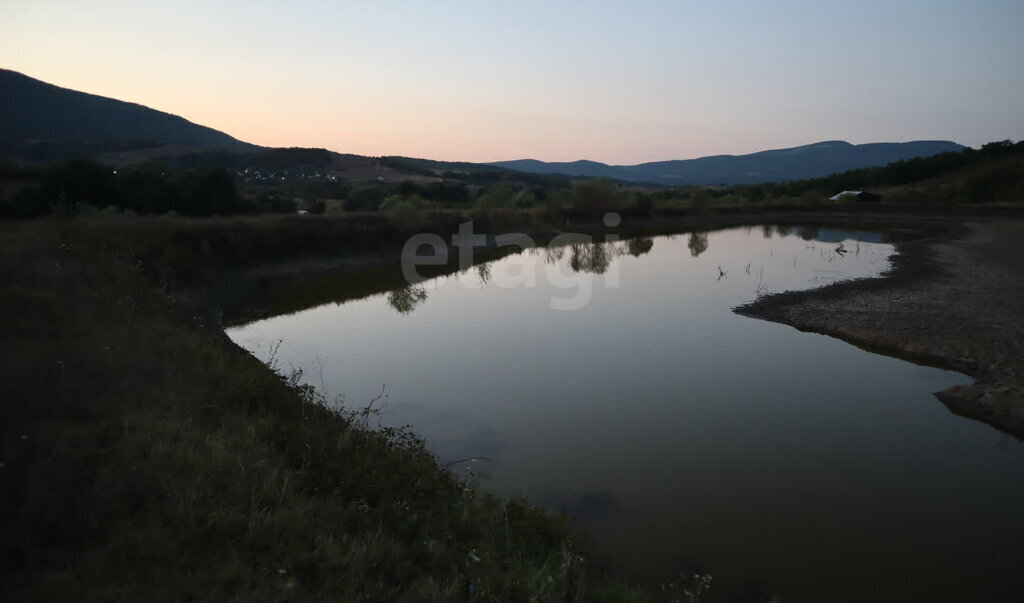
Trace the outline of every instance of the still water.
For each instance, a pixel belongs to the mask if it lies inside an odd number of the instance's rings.
[[[965,376],[866,352],[838,340],[735,314],[731,309],[765,292],[811,288],[839,280],[876,275],[887,267],[892,248],[881,233],[763,226],[583,246],[541,247],[399,289],[393,270],[314,283],[314,291],[344,291],[344,279],[380,285],[357,299],[343,292],[318,301],[321,305],[229,328],[231,338],[263,359],[278,340],[278,365],[303,369],[307,380],[359,409],[385,389],[382,424],[410,425],[444,461],[475,458],[456,466],[491,491],[522,496],[576,516],[611,567],[649,586],[695,568],[713,575],[715,601],[768,592],[788,601],[987,601],[1018,600],[1016,586],[1024,558],[1024,447],[988,426],[952,415],[931,393],[970,380]],[[264,295],[271,309],[310,295],[310,283],[288,283]],[[566,299],[584,303],[574,310],[555,309]]]

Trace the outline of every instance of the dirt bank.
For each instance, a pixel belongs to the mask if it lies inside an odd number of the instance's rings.
[[[866,349],[969,374],[976,380],[972,385],[954,386],[935,395],[954,413],[980,420],[1024,438],[1024,254],[1019,253],[1024,234],[1024,222],[974,222],[963,225],[952,235],[901,244],[891,270],[882,278],[842,283],[816,290],[773,295],[736,309],[738,313],[791,325],[801,330],[836,336]]]

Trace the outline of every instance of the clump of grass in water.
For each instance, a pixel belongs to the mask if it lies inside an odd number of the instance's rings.
[[[767,286],[764,281],[763,274],[764,271],[763,266],[759,269],[758,276],[758,283],[754,291],[755,298],[759,300],[774,294]]]

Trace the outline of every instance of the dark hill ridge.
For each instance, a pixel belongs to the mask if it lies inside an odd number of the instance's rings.
[[[748,184],[814,178],[858,168],[882,166],[894,161],[934,155],[939,153],[963,150],[964,146],[948,141],[919,141],[900,143],[875,143],[855,145],[842,141],[826,141],[803,146],[766,151],[745,155],[720,155],[688,160],[676,160],[653,162],[629,166],[614,166],[586,160],[571,162],[544,162],[531,159],[495,162],[490,165],[528,172],[590,177],[604,177],[639,182],[647,182],[671,185],[705,184]]]
[[[258,148],[219,131],[193,123],[181,117],[136,104],[59,87],[10,70],[0,69],[0,141],[8,147],[30,141],[99,145],[114,143],[133,143],[138,146],[152,146],[173,145],[208,150],[222,150],[243,151]]]
[[[184,118],[136,104],[59,87],[10,70],[0,69],[0,153],[42,164],[80,156],[93,157],[116,165],[207,151],[242,153],[264,150],[216,130],[190,122]],[[854,145],[841,141],[827,141],[809,145],[736,156],[721,155],[689,160],[660,161],[630,166],[614,166],[592,161],[550,163],[530,159],[479,164],[434,161],[397,157],[391,158],[347,157],[370,163],[398,163],[393,170],[408,175],[433,176],[444,170],[477,172],[503,168],[526,173],[583,177],[606,177],[614,180],[667,185],[714,184],[747,184],[816,178],[853,169],[881,166],[899,160],[961,150],[965,147],[949,141],[924,141]]]

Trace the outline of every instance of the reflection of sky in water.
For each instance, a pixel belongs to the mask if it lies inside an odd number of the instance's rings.
[[[930,393],[967,380],[964,376],[867,353],[837,340],[735,315],[730,308],[753,299],[757,291],[803,289],[879,273],[887,267],[891,246],[873,241],[871,232],[838,240],[835,231],[757,227],[614,244],[601,249],[536,249],[454,275],[426,281],[405,313],[397,313],[387,294],[263,320],[229,331],[232,338],[253,351],[281,339],[281,365],[303,367],[311,383],[319,384],[318,362],[329,390],[357,408],[374,397],[385,384],[389,397],[381,419],[387,424],[412,424],[444,461],[483,457],[466,463],[492,491],[518,495],[577,514],[615,565],[640,579],[655,580],[674,574],[686,558],[700,560],[714,575],[722,592],[759,577],[794,600],[844,599],[831,588],[843,583],[851,601],[872,592],[874,579],[892,596],[965,596],[974,584],[1005,585],[1022,535],[1021,448],[988,427],[951,415]],[[573,312],[551,309],[551,299],[576,294],[581,286],[590,290],[589,302]],[[502,287],[533,268],[536,287]]]

